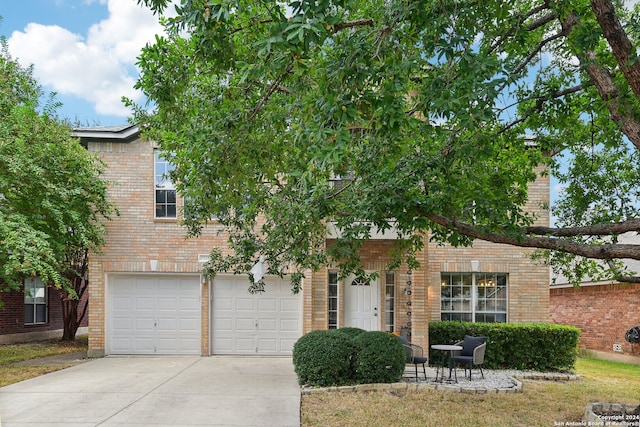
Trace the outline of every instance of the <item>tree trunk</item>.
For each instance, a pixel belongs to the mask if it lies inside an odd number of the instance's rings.
[[[70,283],[70,293],[64,291],[61,299],[63,318],[63,333],[62,340],[67,341],[71,341],[75,340],[76,333],[83,319],[85,318],[88,306],[87,298],[83,302],[83,297],[88,289],[88,249],[84,248],[74,254],[69,263],[71,267],[68,271],[66,275]]]
[[[66,297],[62,298],[63,326],[63,332],[62,341],[72,341],[74,340],[82,318],[78,318],[78,311],[79,301],[67,295]]]

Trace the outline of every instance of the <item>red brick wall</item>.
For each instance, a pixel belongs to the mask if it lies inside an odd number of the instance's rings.
[[[580,348],[611,353],[640,356],[640,345],[636,344],[633,346],[624,339],[625,333],[632,327],[640,325],[640,284],[609,284],[588,286],[550,289],[550,319],[552,323],[571,325],[581,329]],[[613,348],[614,344],[620,344],[622,352],[614,352]]]
[[[62,308],[61,307],[60,296],[57,290],[49,288],[48,293],[48,322],[44,324],[29,325],[25,325],[24,320],[24,293],[20,291],[1,293],[0,298],[3,302],[3,306],[0,310],[0,335],[19,334],[59,330],[63,328]],[[81,325],[83,327],[88,325],[88,316],[87,315]],[[83,298],[86,304],[86,293]]]

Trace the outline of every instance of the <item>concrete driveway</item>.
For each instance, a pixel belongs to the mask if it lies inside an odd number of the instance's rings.
[[[1,427],[22,426],[228,426],[300,426],[300,391],[291,358],[265,357],[184,357],[158,356],[154,357],[108,357],[94,360],[69,368],[8,386],[0,388],[0,423]]]

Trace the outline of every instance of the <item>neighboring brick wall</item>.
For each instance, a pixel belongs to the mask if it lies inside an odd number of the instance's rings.
[[[24,320],[24,295],[23,291],[4,292],[0,294],[3,306],[0,310],[0,342],[19,341],[25,339],[38,339],[40,333],[55,331],[60,331],[60,337],[62,337],[63,322],[61,302],[59,292],[53,288],[48,288],[48,322],[44,324],[25,325]],[[85,328],[88,324],[88,316],[85,316],[80,326]],[[87,294],[83,298],[85,304]],[[22,338],[17,335],[24,335]],[[10,335],[11,337],[5,338]]]
[[[633,346],[624,339],[625,334],[631,327],[640,326],[640,284],[608,284],[561,288],[554,288],[550,290],[550,320],[554,323],[574,326],[581,329],[580,348],[611,353],[640,356],[640,345],[636,344]],[[613,348],[614,344],[620,344],[622,352],[614,352]]]

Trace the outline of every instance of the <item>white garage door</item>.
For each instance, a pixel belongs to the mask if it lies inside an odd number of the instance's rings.
[[[253,295],[248,292],[249,280],[236,277],[216,277],[212,287],[212,350],[212,354],[259,355],[291,355],[293,346],[301,334],[301,296],[292,294],[289,281],[266,278],[265,292]]]
[[[200,285],[198,276],[133,276],[123,277],[118,276],[109,278],[107,322],[108,326],[108,353],[113,354],[200,354]]]

